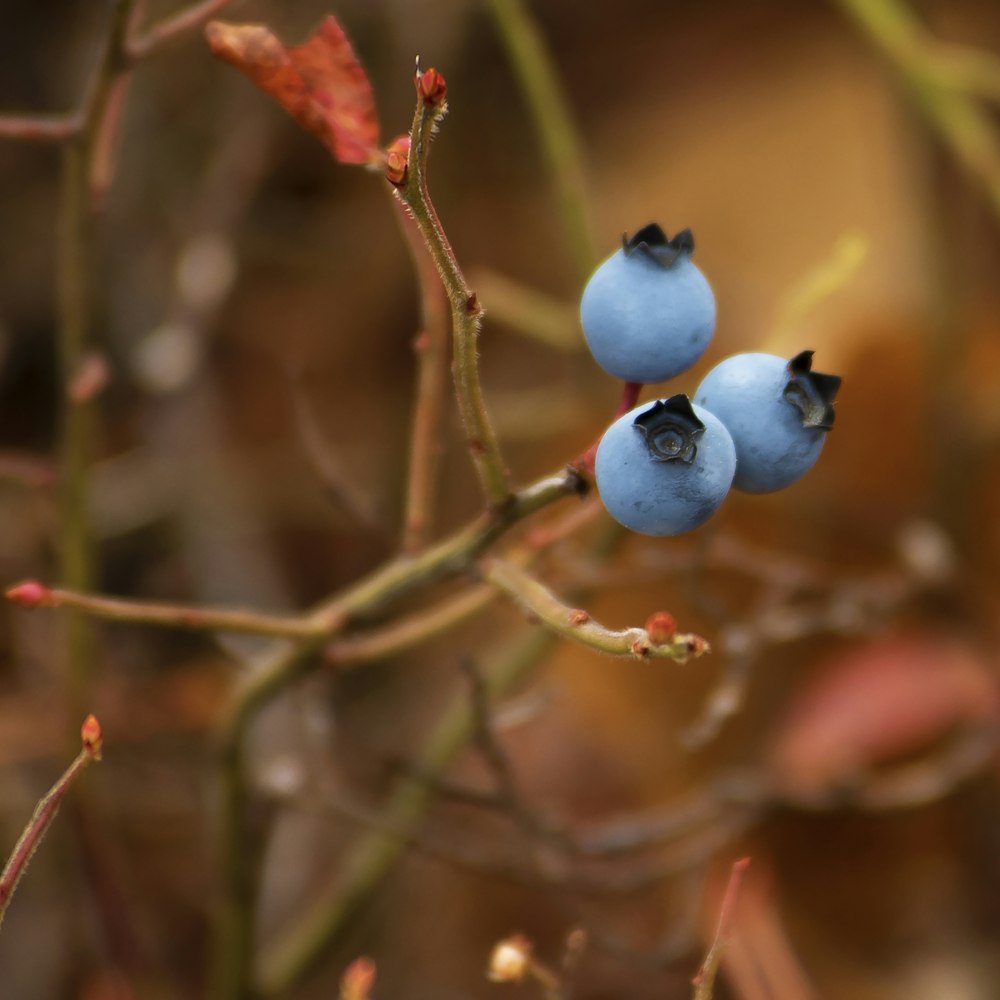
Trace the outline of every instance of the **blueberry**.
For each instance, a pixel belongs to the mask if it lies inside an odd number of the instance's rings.
[[[695,241],[687,228],[669,240],[656,223],[643,227],[629,239],[623,237],[623,247],[603,262],[594,272],[583,291],[580,307],[581,324],[587,343],[597,363],[614,377],[637,383],[651,383],[666,380],[689,368],[703,354],[713,334],[716,314],[714,297],[708,282],[691,260]]]
[[[685,395],[676,395],[665,400],[643,404],[616,420],[606,431],[598,447],[595,462],[595,483],[606,509],[616,520],[631,530],[650,535],[674,535],[700,526],[716,511],[730,488],[736,465],[735,447],[728,433],[716,416],[692,404]]]
[[[734,488],[753,493],[766,493],[786,487],[804,475],[816,462],[834,418],[833,400],[841,382],[840,377],[811,371],[812,351],[803,351],[789,361],[775,355],[760,353],[737,354],[724,360],[708,373],[695,393],[697,403],[714,414],[727,428],[736,446],[737,464]]]

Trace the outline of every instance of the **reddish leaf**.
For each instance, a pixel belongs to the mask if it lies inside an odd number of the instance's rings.
[[[988,666],[974,649],[958,642],[931,635],[910,635],[864,644],[845,653],[808,680],[793,698],[783,721],[777,728],[769,757],[774,773],[786,785],[802,791],[823,789],[851,777],[870,766],[921,751],[957,727],[1000,716],[1000,692]]]
[[[206,36],[213,54],[237,67],[295,118],[299,125],[319,138],[339,162],[361,164],[380,162],[382,157],[378,144],[379,125],[370,83],[347,37],[334,17],[328,15],[303,45],[288,48],[263,25],[242,25],[213,21],[206,26]]]

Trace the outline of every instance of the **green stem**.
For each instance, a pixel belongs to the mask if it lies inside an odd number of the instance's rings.
[[[588,276],[597,257],[596,244],[590,215],[586,181],[583,166],[584,158],[567,100],[555,69],[553,60],[540,28],[524,0],[489,0],[488,7],[501,40],[504,45],[531,115],[557,197],[563,228],[578,275],[582,280]]]

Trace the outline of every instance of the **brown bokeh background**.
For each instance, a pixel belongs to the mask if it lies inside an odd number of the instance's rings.
[[[708,355],[669,389],[690,392],[715,360],[742,349],[815,350],[819,369],[844,373],[837,423],[818,466],[798,485],[773,497],[732,496],[712,523],[683,540],[626,539],[602,567],[585,558],[596,522],[546,556],[537,571],[558,592],[589,584],[588,611],[614,629],[639,624],[661,607],[714,644],[714,655],[681,665],[613,660],[564,642],[498,716],[501,737],[532,807],[577,831],[700,795],[722,777],[764,762],[804,684],[869,638],[928,634],[962,645],[978,694],[884,756],[920,757],[943,780],[937,793],[894,809],[868,808],[857,798],[756,802],[751,821],[699,831],[692,860],[649,891],[596,896],[517,884],[415,849],[379,888],[347,936],[294,996],[333,996],[347,961],[369,954],[380,968],[376,997],[448,999],[509,994],[484,978],[490,945],[518,930],[555,962],[567,931],[582,923],[592,936],[577,977],[578,997],[683,997],[703,950],[728,862],[745,852],[754,857],[746,923],[772,929],[740,945],[770,969],[784,996],[982,1000],[1000,994],[1000,800],[992,755],[953,775],[943,764],[952,733],[982,724],[994,692],[1000,490],[1000,209],[941,142],[907,85],[835,4],[538,0],[534,3],[578,128],[599,255],[646,221],[695,230],[698,262],[716,289],[720,322]],[[403,499],[418,299],[408,255],[380,177],[332,163],[323,148],[232,69],[214,61],[197,31],[136,69],[93,262],[92,332],[112,375],[101,397],[91,505],[101,590],[126,596],[295,610],[348,583],[396,550]],[[0,933],[0,993],[13,997],[195,996],[203,989],[215,879],[216,727],[253,641],[103,624],[93,703],[106,728],[106,760],[87,774],[88,809],[67,809],[33,863]],[[481,362],[485,391],[515,480],[526,483],[576,456],[606,426],[619,390],[589,359],[570,321],[560,348],[537,341],[509,323],[497,274],[550,296],[571,317],[582,286],[529,114],[484,5],[468,0],[346,0],[334,9],[370,73],[386,141],[410,125],[414,55],[446,74],[450,107],[431,157],[431,191],[458,257],[485,299]],[[254,732],[261,790],[299,789],[273,816],[259,923],[262,941],[280,930],[364,828],[332,812],[322,789],[374,810],[464,678],[462,663],[486,661],[507,638],[534,627],[501,601],[489,615],[403,657],[342,676],[322,669],[277,702]],[[0,581],[56,575],[56,512],[50,473],[60,396],[53,343],[58,155],[49,147],[3,141],[0,159]],[[63,764],[68,732],[56,613],[2,609],[0,823],[9,844]],[[85,5],[12,2],[0,42],[0,111],[62,111],[77,100],[104,14]],[[442,797],[420,829],[427,842],[486,859],[529,858],[518,824]],[[939,0],[918,7],[936,37],[1000,54],[1000,9],[988,0]],[[445,448],[438,535],[480,509],[455,418]],[[282,39],[303,39],[328,7],[252,0],[232,3],[227,18],[268,23]],[[864,247],[863,260],[803,312],[794,305],[810,274]],[[331,493],[305,443],[295,407],[305,402],[341,486]],[[704,729],[705,711],[727,679],[742,678],[740,710]],[[488,789],[491,773],[471,750],[446,781]],[[717,995],[757,998],[752,975],[735,973]],[[847,784],[867,788],[864,750]],[[891,720],[893,693],[870,694]],[[1000,106],[982,105],[1000,131]],[[760,651],[741,657],[748,633]]]

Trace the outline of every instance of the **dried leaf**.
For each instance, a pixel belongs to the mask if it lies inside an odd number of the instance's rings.
[[[913,634],[870,642],[846,651],[808,680],[793,698],[774,736],[769,757],[774,774],[786,785],[802,792],[827,788],[879,763],[920,751],[957,727],[1000,716],[1000,692],[988,666],[976,650],[943,636]]]
[[[259,87],[272,97],[307,131],[317,136],[340,163],[366,164],[380,162],[379,125],[370,83],[346,35],[334,17],[328,15],[302,45],[286,47],[266,26],[212,21],[205,27],[206,36],[213,54],[239,68]]]

